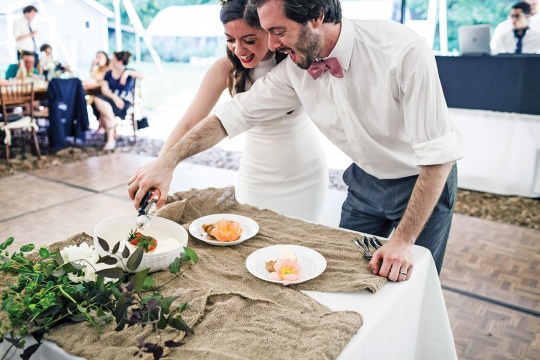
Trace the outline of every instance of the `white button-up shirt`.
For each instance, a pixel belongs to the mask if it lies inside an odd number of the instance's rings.
[[[29,24],[26,18],[22,17],[21,19],[14,21],[14,37],[16,38],[22,35],[30,34]],[[34,49],[34,43],[31,37],[27,37],[23,39],[18,41],[17,42],[17,49],[26,51],[33,52],[38,49]],[[31,22],[30,25],[32,28],[32,30],[37,30],[33,22]],[[36,41],[36,47],[37,45],[37,38]]]
[[[229,101],[213,109],[231,138],[260,123],[297,108],[302,105],[309,116],[327,137],[365,171],[380,179],[399,178],[419,174],[418,166],[440,164],[457,160],[462,157],[463,145],[462,137],[451,121],[443,94],[433,53],[423,40],[411,30],[399,24],[388,21],[343,19],[341,31],[337,44],[328,57],[338,57],[344,69],[344,78],[336,78],[325,72],[316,80],[289,59],[282,62],[263,78],[257,81],[249,92],[239,94]]]
[[[515,54],[518,40],[514,33],[514,29],[510,28],[500,34],[495,42],[491,42],[491,50],[493,54],[506,54],[504,53]],[[536,54],[540,53],[540,30],[531,28],[529,28],[525,33],[522,39],[522,54]]]

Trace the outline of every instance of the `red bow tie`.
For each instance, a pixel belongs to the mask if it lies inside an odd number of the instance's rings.
[[[325,60],[320,60],[322,61],[315,62],[307,69],[308,73],[312,76],[314,80],[318,79],[324,71],[328,71],[332,75],[338,78],[342,78],[344,75],[342,66],[338,58],[333,57]]]

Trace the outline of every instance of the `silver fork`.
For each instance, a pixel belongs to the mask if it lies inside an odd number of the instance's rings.
[[[366,260],[371,260],[373,255],[369,249],[369,246],[366,245],[366,241],[367,239],[363,236],[364,243],[363,243],[356,237],[353,238],[353,242],[364,251],[364,254],[363,255]]]
[[[382,248],[382,243],[374,236],[373,236],[369,238],[369,242],[372,247],[376,250],[378,250],[381,246]]]

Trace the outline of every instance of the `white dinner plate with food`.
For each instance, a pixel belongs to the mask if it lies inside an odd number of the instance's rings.
[[[288,281],[287,284],[298,284],[315,278],[324,272],[327,265],[326,260],[323,255],[315,250],[306,247],[295,245],[272,245],[255,251],[248,256],[246,260],[246,266],[248,271],[259,279],[275,283],[285,283],[285,281],[279,281],[270,278],[270,273],[266,268],[265,263],[269,261],[276,261],[286,248],[287,253],[293,252],[296,256],[296,260],[303,270],[303,275],[300,279],[293,281]]]
[[[239,244],[251,238],[257,234],[259,230],[259,225],[252,219],[241,215],[233,214],[212,214],[194,220],[189,226],[189,231],[191,235],[200,240],[209,244],[219,246],[230,246]],[[202,225],[216,223],[221,220],[226,220],[238,222],[242,231],[239,238],[233,241],[219,241],[214,239],[205,232]]]

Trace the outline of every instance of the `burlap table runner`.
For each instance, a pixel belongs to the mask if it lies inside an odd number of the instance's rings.
[[[229,247],[218,247],[204,243],[190,235],[188,246],[197,250],[206,249],[217,257],[226,258],[233,252],[241,254],[244,259],[255,250],[268,246],[279,244],[290,244],[304,246],[318,251],[324,256],[327,262],[327,267],[323,274],[312,280],[296,285],[289,285],[295,288],[305,290],[315,290],[327,292],[346,292],[357,291],[365,289],[371,292],[375,292],[386,283],[387,279],[372,274],[367,261],[363,257],[363,253],[354,244],[352,240],[357,234],[341,229],[332,228],[280,215],[269,210],[261,210],[249,205],[241,204],[236,200],[233,187],[225,188],[210,188],[202,190],[195,189],[170,195],[167,200],[167,205],[155,214],[183,225],[187,228],[192,221],[202,216],[220,213],[231,213],[246,216],[256,221],[260,228],[259,233],[254,237],[240,244]],[[251,281],[263,281],[252,277]]]
[[[182,315],[184,319],[195,330],[195,336],[184,337],[185,333],[169,329],[163,332],[163,339],[184,340],[187,344],[170,352],[168,358],[179,359],[335,359],[362,325],[363,321],[361,314],[349,311],[332,311],[304,294],[294,289],[261,281],[254,281],[243,265],[244,256],[231,250],[225,257],[216,256],[212,248],[197,248],[200,262],[190,268],[160,291],[165,296],[179,295],[178,303],[188,302],[190,306]],[[56,343],[68,353],[88,359],[132,359],[138,339],[145,334],[150,334],[150,328],[131,327],[115,333],[113,325],[107,325],[101,335],[89,323],[70,323],[53,328],[44,338]],[[71,244],[94,241],[89,235],[82,233],[54,245],[53,249],[60,249]],[[152,275],[157,284],[162,284],[175,277],[164,270]]]

